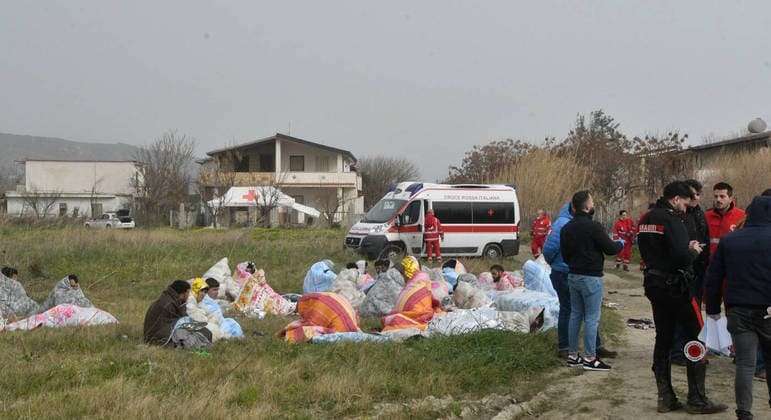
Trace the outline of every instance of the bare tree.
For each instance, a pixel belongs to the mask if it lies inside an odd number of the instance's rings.
[[[534,147],[530,144],[521,140],[505,139],[491,142],[484,145],[474,145],[471,151],[466,152],[460,166],[450,166],[449,175],[445,182],[452,183],[487,183],[496,178],[519,158]]]
[[[212,224],[214,228],[219,227],[219,219],[226,210],[231,198],[227,193],[232,187],[236,185],[236,173],[231,171],[224,171],[219,166],[212,162],[202,165],[196,184],[197,189],[201,198],[203,207],[207,213],[212,219]]]
[[[134,187],[138,193],[139,209],[138,213],[145,218],[151,224],[162,224],[167,222],[167,215],[181,203],[186,201],[191,180],[189,168],[193,160],[195,141],[183,134],[179,134],[175,131],[168,131],[148,146],[139,150],[135,156],[139,168],[140,176],[136,178]]]
[[[270,216],[273,210],[278,207],[281,199],[284,195],[279,188],[285,182],[287,175],[286,171],[279,174],[280,175],[273,176],[268,180],[260,178],[259,184],[256,188],[256,195],[255,199],[258,210],[258,218],[256,221],[257,224],[261,224],[265,227],[270,227],[271,223]]]
[[[102,181],[103,183],[104,177],[97,179],[95,179],[92,185],[90,192],[90,198],[89,196],[91,218],[96,218],[100,216],[99,214],[95,214],[94,210],[98,207],[99,201],[99,197]]]
[[[358,163],[358,170],[361,174],[365,208],[369,208],[378,202],[388,190],[390,185],[400,182],[420,179],[420,173],[416,165],[412,162],[404,158],[398,158],[379,156],[362,158]]]
[[[46,217],[49,213],[51,209],[62,196],[62,192],[57,190],[48,192],[41,191],[37,188],[33,186],[30,190],[25,191],[21,196],[26,206],[32,210],[36,219],[41,219]]]

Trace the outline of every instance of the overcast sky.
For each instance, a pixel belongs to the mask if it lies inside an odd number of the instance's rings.
[[[5,1],[0,7],[0,131],[90,141],[118,141],[142,145],[169,127],[197,138],[200,154],[234,140],[245,141],[291,130],[291,135],[351,150],[358,157],[378,154],[410,157],[420,164],[425,180],[441,177],[473,145],[509,136],[539,142],[546,136],[565,136],[577,114],[601,108],[613,115],[627,134],[636,135],[678,129],[697,141],[708,133],[725,134],[742,129],[754,117],[771,118],[771,2],[695,1],[534,1],[530,2],[412,1],[270,1],[123,1]]]

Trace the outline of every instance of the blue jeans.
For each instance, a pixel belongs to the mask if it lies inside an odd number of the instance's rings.
[[[596,345],[603,294],[603,285],[602,278],[575,274],[569,274],[568,279],[571,301],[571,312],[569,326],[569,351],[572,355],[578,353],[579,330],[583,321],[584,327],[584,356],[589,359],[596,357]]]
[[[553,286],[557,294],[560,306],[557,328],[558,336],[558,351],[568,351],[569,347],[569,324],[571,313],[571,302],[570,291],[568,283],[568,273],[552,270],[550,277]],[[598,331],[596,342],[596,348],[598,349],[602,347],[600,335]]]

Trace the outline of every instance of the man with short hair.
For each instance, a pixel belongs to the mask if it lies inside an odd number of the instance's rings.
[[[693,263],[702,251],[700,243],[690,238],[683,218],[693,193],[689,185],[680,180],[667,185],[654,208],[643,217],[638,227],[638,245],[646,266],[644,281],[645,294],[651,304],[656,330],[652,370],[655,376],[658,392],[658,413],[680,410],[683,406],[678,400],[672,387],[670,351],[672,347],[676,325],[681,324],[688,344],[683,350],[689,357],[687,364],[688,396],[686,410],[693,414],[708,414],[722,412],[728,408],[724,405],[710,401],[706,396],[705,383],[707,365],[704,357],[706,352],[703,345],[697,338],[701,328],[701,308],[692,304],[690,287],[693,279]]]
[[[697,241],[702,245],[703,250],[693,262],[694,277],[691,287],[691,300],[700,308],[704,294],[703,283],[710,255],[709,248],[705,245],[709,243],[709,230],[707,222],[700,204],[703,187],[701,183],[693,179],[684,181],[690,188],[692,193],[692,197],[684,215],[684,222],[688,231],[689,239]],[[685,336],[682,325],[677,324],[675,328],[675,337],[670,357],[672,364],[686,366],[687,362],[683,349],[686,343]]]
[[[739,419],[752,419],[751,409],[753,400],[752,389],[753,376],[756,372],[756,358],[759,348],[764,360],[771,360],[771,274],[771,194],[767,196],[755,197],[747,210],[747,219],[743,228],[727,235],[720,242],[710,265],[706,280],[706,310],[708,315],[714,319],[720,319],[721,301],[724,300],[727,308],[728,326],[736,352],[735,392],[737,407],[736,413]],[[771,366],[765,365],[765,377],[771,400],[771,382],[768,374]],[[725,290],[722,284],[725,278]]]
[[[710,255],[714,255],[721,238],[727,234],[735,230],[737,226],[745,217],[745,212],[741,209],[737,207],[733,195],[733,187],[729,184],[725,182],[719,182],[713,186],[714,203],[714,207],[705,212],[705,216],[709,227],[710,247]]]
[[[167,345],[170,341],[172,332],[175,325],[179,319],[187,315],[186,306],[190,291],[191,286],[188,282],[180,280],[174,280],[153,304],[149,308],[145,316],[143,334],[145,343],[155,345]]]
[[[538,209],[536,218],[533,222],[531,228],[531,251],[533,258],[537,259],[541,254],[547,237],[551,231],[552,227],[550,218],[543,209]]]
[[[568,285],[570,290],[571,312],[569,327],[569,343],[568,366],[579,367],[589,371],[608,371],[612,368],[599,359],[595,350],[603,296],[603,281],[604,255],[617,255],[623,247],[623,240],[613,241],[601,225],[592,219],[594,212],[593,198],[588,190],[575,193],[572,199],[572,206],[575,211],[575,217],[563,227],[561,234],[560,252],[569,268]],[[583,357],[578,354],[579,331],[582,321],[584,325],[584,353]]]
[[[565,262],[560,251],[561,237],[561,232],[564,226],[572,220],[574,212],[571,203],[566,203],[560,210],[552,227],[552,231],[548,236],[543,249],[543,254],[547,262],[551,267],[550,280],[557,294],[560,306],[557,330],[558,339],[557,354],[560,359],[565,360],[569,354],[569,326],[571,311],[570,291],[568,281],[569,267]],[[596,341],[597,355],[600,359],[616,357],[617,352],[607,349],[602,345],[599,330]]]
[[[614,239],[620,239],[624,240],[624,246],[621,252],[617,255],[615,268],[618,269],[623,265],[623,270],[628,272],[631,258],[632,250],[635,234],[635,228],[634,221],[628,216],[628,212],[624,210],[619,211],[619,216],[612,229]]]

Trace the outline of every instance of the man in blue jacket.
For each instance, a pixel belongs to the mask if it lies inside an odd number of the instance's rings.
[[[719,319],[722,299],[725,303],[728,321],[728,329],[731,334],[736,354],[735,391],[737,407],[736,414],[739,419],[752,419],[751,409],[753,400],[752,393],[752,384],[756,360],[757,350],[760,345],[765,361],[771,360],[771,196],[760,196],[755,198],[747,209],[747,217],[744,227],[723,237],[709,266],[705,283],[706,295],[706,312],[712,319]],[[766,364],[766,379],[771,403],[770,364]],[[727,279],[723,298],[723,279]]]
[[[570,203],[566,203],[561,209],[557,219],[552,225],[552,231],[548,236],[543,249],[543,255],[551,267],[550,277],[553,286],[558,295],[560,309],[557,328],[558,332],[558,357],[563,360],[567,358],[569,347],[569,324],[571,309],[570,294],[567,277],[570,269],[564,261],[560,252],[560,236],[562,228],[573,219],[573,211]],[[596,343],[598,358],[615,358],[617,353],[603,347],[598,332]]]

